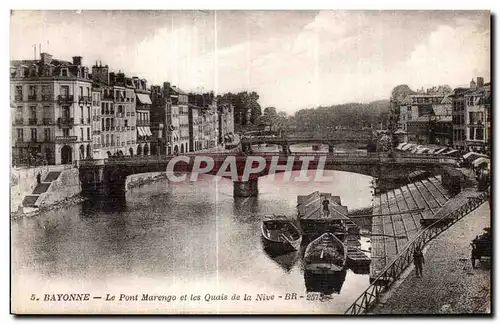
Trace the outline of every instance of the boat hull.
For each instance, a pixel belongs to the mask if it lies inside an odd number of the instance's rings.
[[[268,230],[264,221],[261,226],[261,234],[262,240],[264,247],[269,253],[276,254],[281,254],[299,250],[302,240],[302,236],[299,229],[291,222],[285,222],[280,228]]]
[[[347,255],[346,246],[336,236],[331,233],[326,233],[310,243],[307,247],[304,254],[305,270],[314,274],[332,274],[343,270],[346,265]]]

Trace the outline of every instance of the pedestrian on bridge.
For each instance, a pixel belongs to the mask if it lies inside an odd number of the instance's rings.
[[[416,247],[416,248],[413,254],[414,263],[417,277],[422,277],[422,272],[423,264],[425,264],[425,262],[423,254],[420,248],[421,247]]]

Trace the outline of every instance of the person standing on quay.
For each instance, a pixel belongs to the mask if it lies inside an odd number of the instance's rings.
[[[414,263],[417,277],[422,277],[422,268],[425,263],[424,257],[420,247],[417,247],[414,252],[413,255]]]

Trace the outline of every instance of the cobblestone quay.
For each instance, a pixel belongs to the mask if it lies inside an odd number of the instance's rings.
[[[431,242],[425,256],[425,261],[422,278],[417,278],[413,268],[408,276],[394,292],[387,301],[374,309],[371,314],[457,314],[490,313],[491,305],[491,277],[490,263],[483,260],[478,268],[473,270],[470,259],[471,248],[469,244],[473,238],[483,232],[483,228],[490,227],[490,207],[487,202],[452,226]]]

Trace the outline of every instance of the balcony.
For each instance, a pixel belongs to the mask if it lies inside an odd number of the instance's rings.
[[[101,133],[101,131],[99,130],[93,130],[92,134],[95,135],[100,135]]]
[[[136,122],[136,126],[150,126],[150,122],[148,119],[147,121],[141,120],[137,120]]]
[[[29,125],[37,125],[37,118],[29,118]]]
[[[22,125],[24,124],[24,120],[21,116],[21,118],[15,118],[14,125]]]
[[[77,141],[77,136],[56,136],[55,138],[55,142],[58,143],[73,143]]]
[[[59,95],[57,101],[60,104],[72,104],[74,101],[74,96],[72,95],[64,95],[66,96]]]
[[[43,100],[41,101],[52,101],[52,96],[50,95],[42,95],[41,99]]]
[[[54,120],[51,118],[43,118],[43,125],[52,125],[54,124]]]
[[[78,102],[79,104],[84,105],[91,104],[91,97],[87,96],[80,96]]]
[[[74,125],[74,118],[65,118],[59,117],[58,120],[58,125],[61,127],[73,127]]]
[[[15,101],[23,101],[23,96],[21,95],[16,95],[15,97]]]

